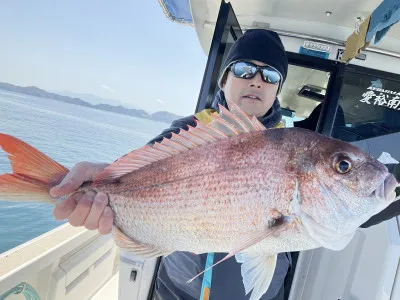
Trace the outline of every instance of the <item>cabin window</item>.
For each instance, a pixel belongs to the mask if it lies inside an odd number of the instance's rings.
[[[283,117],[287,127],[303,127],[315,131],[319,117],[322,104],[324,100],[327,87],[330,75],[330,72],[323,71],[305,67],[293,65],[289,65],[287,77],[280,94],[278,97],[280,101]]]
[[[345,74],[337,110],[335,123],[332,132],[332,137],[337,138],[355,145],[377,158],[384,152],[389,153],[395,160],[400,160],[400,81],[396,75],[382,77],[364,74],[348,70]],[[396,164],[388,164],[389,169],[394,169]]]
[[[333,129],[332,136],[337,137],[348,142],[363,140],[375,137],[387,135],[400,132],[400,82],[351,72],[347,72],[345,75],[340,97],[339,102],[339,106],[337,112],[335,125]]]

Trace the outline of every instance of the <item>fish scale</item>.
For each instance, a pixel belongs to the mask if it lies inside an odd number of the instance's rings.
[[[131,194],[124,197],[115,196],[104,187],[98,189],[109,193],[110,203],[117,216],[115,223],[124,233],[145,243],[150,243],[157,239],[157,246],[163,249],[175,249],[178,240],[187,240],[185,247],[179,250],[201,253],[206,251],[226,252],[233,247],[234,241],[238,240],[248,232],[248,227],[252,230],[262,230],[268,226],[268,214],[271,209],[276,209],[290,213],[289,205],[295,184],[291,184],[292,190],[285,187],[285,179],[280,176],[280,185],[276,185],[276,180],[268,180],[268,175],[273,176],[274,168],[270,169],[271,174],[266,173],[265,168],[255,168],[237,169],[192,177],[183,181],[171,182],[171,178],[166,178],[168,184],[162,185],[158,184],[148,189],[142,188],[137,191],[131,189]],[[199,243],[199,233],[202,238],[213,242],[211,244]],[[156,239],[150,232],[157,232],[162,233]],[[120,184],[130,179],[126,177],[120,179]],[[162,206],[157,205],[158,199],[162,199]],[[203,201],[205,205],[199,205],[199,201]],[[216,178],[225,178],[218,182]],[[231,191],[231,195],[227,195],[226,191]],[[179,195],[191,195],[181,198]],[[171,222],[177,226],[170,227]],[[186,192],[175,192],[180,189]],[[287,201],[282,201],[283,197]]]

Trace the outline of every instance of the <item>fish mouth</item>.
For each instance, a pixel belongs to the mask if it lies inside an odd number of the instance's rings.
[[[393,174],[389,173],[386,177],[384,181],[372,194],[379,202],[394,202],[396,195],[396,194],[395,190],[398,184],[397,180],[396,179]]]

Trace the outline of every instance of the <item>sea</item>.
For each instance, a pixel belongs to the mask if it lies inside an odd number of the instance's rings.
[[[142,146],[170,125],[169,124],[85,107],[27,95],[3,91],[0,90],[0,132],[12,135],[26,142],[68,168],[81,161],[102,162],[110,163],[125,154]],[[56,221],[53,217],[53,205],[49,204],[29,202],[10,202],[0,198],[0,253],[7,251],[65,223],[66,221]],[[11,167],[6,154],[0,149],[0,174],[11,172]]]

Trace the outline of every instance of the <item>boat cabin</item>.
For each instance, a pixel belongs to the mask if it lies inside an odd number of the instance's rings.
[[[400,156],[400,25],[393,24],[384,37],[371,39],[369,43],[364,42],[374,33],[373,27],[384,28],[382,15],[400,18],[400,8],[391,5],[393,1],[319,1],[313,0],[301,1],[263,1],[259,0],[239,1],[192,0],[184,1],[161,1],[168,17],[173,21],[193,26],[196,31],[200,44],[208,59],[198,100],[196,112],[210,105],[218,89],[217,80],[221,71],[221,65],[231,46],[247,29],[262,28],[276,31],[280,36],[287,52],[289,63],[288,75],[279,97],[286,126],[312,127],[318,132],[356,145],[377,158],[385,151],[398,161]],[[400,295],[399,267],[400,259],[400,216],[375,226],[360,230],[348,247],[338,252],[322,249],[293,253],[295,258],[290,291],[286,291],[286,298],[291,300],[348,299],[397,299]],[[400,166],[391,162],[387,167],[400,178]],[[358,47],[354,46],[356,39]]]

